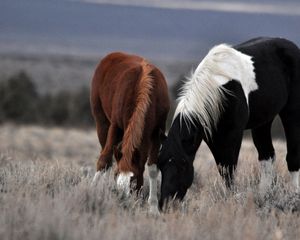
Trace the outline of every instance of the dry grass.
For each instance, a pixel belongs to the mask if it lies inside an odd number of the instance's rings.
[[[214,161],[205,146],[201,148],[195,162],[196,171],[194,184],[187,194],[185,202],[174,207],[170,207],[167,213],[156,218],[148,216],[146,200],[147,188],[146,184],[143,197],[137,198],[133,196],[127,199],[116,192],[113,177],[111,173],[101,177],[97,187],[92,187],[91,182],[93,171],[99,148],[94,131],[65,130],[56,128],[46,129],[35,127],[17,127],[10,125],[0,126],[0,240],[11,239],[121,239],[260,239],[299,239],[300,233],[300,195],[293,192],[289,184],[289,178],[285,161],[285,144],[276,140],[275,145],[277,152],[276,173],[276,185],[263,197],[258,194],[257,190],[259,170],[256,158],[256,152],[250,142],[244,141],[239,163],[236,185],[233,192],[227,191],[218,175]]]

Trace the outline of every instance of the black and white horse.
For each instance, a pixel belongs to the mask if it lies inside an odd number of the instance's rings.
[[[218,45],[211,49],[188,80],[184,84],[179,101],[167,139],[163,143],[159,156],[159,167],[162,174],[161,197],[160,206],[168,198],[182,199],[193,182],[193,160],[202,140],[206,142],[212,153],[219,168],[220,173],[224,178],[227,186],[231,186],[234,171],[236,167],[244,129],[251,129],[254,143],[258,153],[258,158],[263,168],[262,175],[267,175],[272,164],[275,159],[275,155],[270,132],[272,122],[278,113],[285,129],[287,145],[287,154],[286,158],[288,169],[291,174],[292,181],[298,189],[299,186],[300,150],[300,51],[298,47],[288,40],[277,38],[256,38],[235,46],[231,46],[224,44]]]

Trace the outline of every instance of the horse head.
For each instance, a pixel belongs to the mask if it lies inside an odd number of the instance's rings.
[[[175,199],[182,200],[193,181],[194,173],[193,161],[197,150],[202,140],[202,135],[197,126],[193,125],[188,125],[187,122],[181,122],[180,116],[177,116],[172,125],[167,138],[163,141],[158,160],[158,166],[162,174],[160,206],[162,208],[164,203],[171,199]]]

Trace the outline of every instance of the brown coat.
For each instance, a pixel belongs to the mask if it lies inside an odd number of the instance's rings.
[[[91,86],[91,106],[93,115],[95,119],[98,136],[102,149],[97,165],[97,171],[110,167],[112,163],[112,155],[114,150],[117,161],[117,172],[133,172],[137,180],[138,187],[142,186],[142,177],[147,159],[149,157],[148,164],[151,165],[157,162],[157,156],[161,140],[161,136],[165,131],[165,124],[170,106],[166,82],[160,70],[139,56],[116,52],[108,55],[102,60],[96,69]]]

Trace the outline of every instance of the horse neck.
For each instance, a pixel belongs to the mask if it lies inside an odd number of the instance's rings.
[[[180,116],[177,116],[174,120],[171,128],[169,134],[170,139],[171,137],[173,143],[172,144],[175,152],[183,153],[183,154],[190,159],[194,159],[194,158],[203,138],[203,127],[199,124],[192,123],[187,120],[180,119]]]

